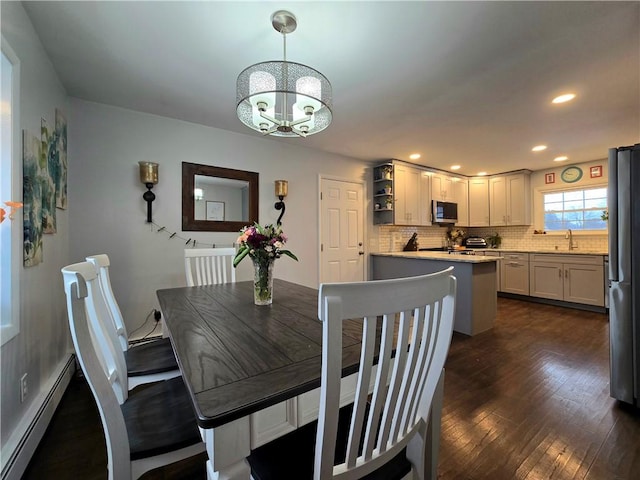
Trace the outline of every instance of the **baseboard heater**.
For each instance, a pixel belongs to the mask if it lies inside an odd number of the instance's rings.
[[[22,422],[18,425],[2,450],[2,458],[3,462],[1,476],[1,480],[20,480],[41,440],[76,369],[75,354],[71,354],[60,370],[58,376],[54,379],[49,389],[43,394],[38,407],[38,399],[34,400],[34,405],[24,414]]]

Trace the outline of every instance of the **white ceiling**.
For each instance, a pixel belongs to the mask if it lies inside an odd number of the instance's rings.
[[[409,159],[409,153],[420,152],[423,158],[415,162],[446,170],[454,163],[463,165],[459,173],[472,175],[481,170],[495,173],[522,168],[535,170],[558,167],[551,159],[563,153],[574,163],[606,158],[608,148],[640,142],[640,2],[240,2],[198,2],[23,2],[60,79],[71,96],[260,137],[238,121],[235,112],[235,83],[239,71],[256,62],[282,59],[282,37],[270,26],[271,13],[282,8],[292,11],[298,19],[298,29],[287,38],[287,59],[317,68],[333,82],[333,122],[326,131],[303,139],[264,137],[264,141],[295,143],[364,160]],[[566,91],[574,91],[578,98],[566,105],[551,105],[551,98]],[[546,152],[534,154],[530,148],[540,143],[550,146]]]

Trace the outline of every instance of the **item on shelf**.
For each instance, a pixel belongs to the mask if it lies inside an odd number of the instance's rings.
[[[383,180],[384,179],[391,179],[391,175],[393,170],[393,166],[391,165],[384,165],[380,168]]]

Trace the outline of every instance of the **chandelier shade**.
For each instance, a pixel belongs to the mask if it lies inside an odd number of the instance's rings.
[[[305,137],[319,132],[328,127],[332,120],[332,89],[329,80],[317,70],[302,64],[286,61],[286,34],[295,30],[295,17],[288,12],[280,11],[273,14],[272,21],[274,28],[283,35],[284,45],[284,59],[280,61],[269,61],[258,63],[248,67],[239,74],[237,81],[237,94],[236,101],[238,118],[248,127],[267,135],[286,137]]]

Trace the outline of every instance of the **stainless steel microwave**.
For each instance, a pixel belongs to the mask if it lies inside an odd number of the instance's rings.
[[[439,223],[437,224],[446,223],[455,223],[458,221],[457,214],[457,204],[455,203],[432,200],[432,223]]]

